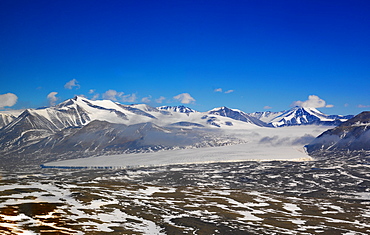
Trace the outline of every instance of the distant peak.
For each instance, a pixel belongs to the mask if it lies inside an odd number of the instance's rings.
[[[71,105],[84,101],[87,102],[85,101],[89,102],[90,101],[86,98],[82,96],[75,96],[75,97],[68,99],[60,103],[55,106],[57,108],[65,107]]]
[[[228,111],[241,112],[245,113],[244,112],[238,109],[234,109],[226,107],[227,106],[223,106],[221,107],[215,108],[209,111],[210,112],[225,111],[225,110]]]
[[[168,110],[181,113],[187,113],[198,112],[188,107],[181,105],[179,106],[161,106],[157,108],[160,110],[165,110],[170,111]]]
[[[73,98],[71,99],[75,101],[84,100],[90,100],[86,98],[87,97],[77,95]]]
[[[221,110],[230,109],[225,106],[221,106],[223,107],[218,107],[214,108],[211,110],[209,111],[217,111]]]
[[[303,109],[312,110],[316,110],[316,108],[314,107],[307,107],[299,106],[295,106],[291,108],[294,109]]]

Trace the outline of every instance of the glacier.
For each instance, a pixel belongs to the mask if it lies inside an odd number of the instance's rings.
[[[264,128],[258,127],[246,131],[242,129],[226,131],[222,132],[226,135],[231,135],[243,141],[242,143],[222,146],[197,148],[179,149],[169,150],[147,153],[120,154],[99,156],[93,157],[49,162],[42,165],[45,167],[83,167],[92,168],[97,167],[120,168],[126,168],[144,166],[154,166],[180,164],[186,164],[220,162],[259,161],[270,161],[274,160],[295,161],[303,161],[312,160],[303,147],[305,143],[309,143],[312,139],[329,128],[325,126],[292,126],[294,127],[277,128]]]

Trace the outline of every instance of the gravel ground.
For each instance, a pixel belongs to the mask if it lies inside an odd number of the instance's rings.
[[[2,171],[0,183],[0,230],[5,234],[187,234],[370,234],[370,156],[363,153],[351,158],[343,154],[314,161],[296,162],[280,161],[258,162],[254,161],[221,163],[176,165],[115,170],[105,169],[55,169],[27,168],[17,171]]]

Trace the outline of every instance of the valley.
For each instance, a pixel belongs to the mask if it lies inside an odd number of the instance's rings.
[[[156,108],[145,105],[124,105],[109,101],[91,101],[81,97],[76,97],[53,107],[24,111],[17,116],[2,116],[3,126],[0,130],[1,162],[0,181],[0,230],[5,234],[227,234],[368,234],[370,230],[370,154],[364,146],[368,146],[368,116],[366,112],[355,117],[327,115],[313,109],[294,107],[290,110],[278,113],[258,113],[248,114],[239,110],[222,107],[206,112],[198,112],[183,106],[175,107],[166,106]],[[356,146],[352,150],[345,146]]]

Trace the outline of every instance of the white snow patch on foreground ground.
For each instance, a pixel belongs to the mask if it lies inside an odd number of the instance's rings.
[[[65,167],[121,167],[150,166],[180,164],[203,163],[218,162],[241,161],[257,161],[280,160],[312,160],[306,153],[303,146],[308,143],[303,143],[309,139],[315,137],[331,127],[317,126],[298,126],[296,127],[270,128],[258,128],[250,130],[233,130],[225,131],[225,134],[242,139],[247,142],[242,144],[216,147],[175,150],[163,151],[151,153],[125,154],[75,159],[48,163],[44,164],[46,166]]]

